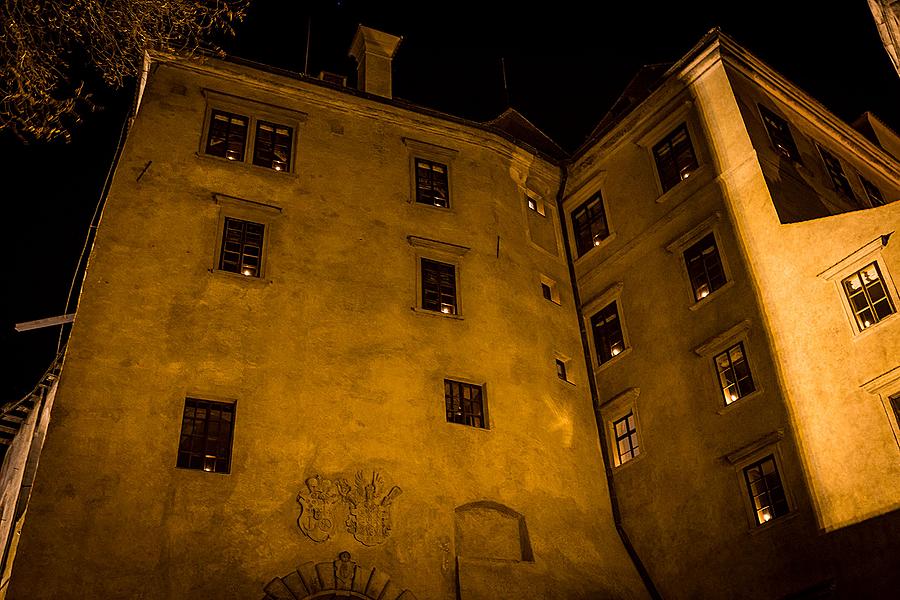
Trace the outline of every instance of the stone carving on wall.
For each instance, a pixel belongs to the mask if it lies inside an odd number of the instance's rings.
[[[345,477],[332,480],[315,475],[305,480],[306,489],[298,492],[297,501],[301,506],[301,513],[297,520],[298,527],[308,538],[317,543],[329,540],[336,530],[339,516],[347,515],[344,523],[347,531],[359,542],[367,546],[374,546],[385,542],[392,530],[391,505],[402,492],[401,488],[394,486],[385,494],[384,478],[374,470],[369,481],[360,470],[356,475],[354,487]]]
[[[346,523],[349,531],[357,541],[367,546],[373,546],[383,543],[389,535],[391,530],[391,503],[403,492],[399,487],[393,486],[387,494],[382,495],[384,484],[383,479],[377,472],[373,472],[370,483],[366,481],[361,471],[356,474],[356,485],[354,490],[341,488],[341,492],[349,507],[349,516]]]
[[[302,490],[298,493],[297,502],[301,504],[301,513],[297,521],[298,525],[302,532],[314,542],[324,542],[330,538],[336,527],[334,512],[335,505],[341,498],[337,488],[331,480],[315,475],[306,479],[306,490]]]

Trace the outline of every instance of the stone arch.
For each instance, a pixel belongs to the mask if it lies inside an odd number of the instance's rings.
[[[493,501],[483,500],[461,505],[455,509],[456,556],[463,558],[488,559],[527,562],[533,562],[534,558],[524,515],[505,505]]]
[[[273,578],[264,588],[265,595],[262,600],[326,600],[352,598],[367,600],[416,600],[416,596],[410,591],[401,588],[391,580],[390,576],[376,568],[363,567],[352,560],[349,552],[343,550],[336,560],[318,563],[310,562],[304,563],[286,576]]]

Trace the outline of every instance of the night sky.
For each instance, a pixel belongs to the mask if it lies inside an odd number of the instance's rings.
[[[507,106],[499,59],[505,61],[510,103],[567,150],[577,148],[641,65],[676,61],[712,27],[717,26],[848,122],[869,109],[900,132],[900,82],[880,41],[865,0],[822,1],[692,2],[615,2],[569,3],[367,2],[361,1],[293,2],[258,0],[234,38],[220,43],[231,54],[293,71],[303,71],[307,24],[311,14],[309,72],[329,71],[345,74],[355,81],[355,63],[346,55],[358,22],[404,37],[394,61],[394,97],[475,120],[491,120]],[[70,143],[24,145],[8,132],[0,132],[0,151],[6,208],[3,232],[13,240],[5,245],[7,279],[0,323],[0,350],[5,355],[0,403],[14,400],[30,390],[54,356],[59,327],[16,334],[14,323],[62,314],[68,289],[94,208],[100,195],[134,91],[130,88],[115,92],[95,90],[106,110],[88,115]],[[134,311],[142,310],[136,297]]]

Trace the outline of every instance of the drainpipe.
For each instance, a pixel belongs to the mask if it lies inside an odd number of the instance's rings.
[[[592,362],[590,358],[589,342],[576,277],[563,206],[563,200],[568,173],[566,165],[564,162],[560,167],[560,183],[556,201],[566,258],[582,344],[582,348],[588,377],[588,383],[594,407],[594,415],[599,438],[614,523],[623,544],[650,596],[655,600],[661,600],[661,596],[655,586],[649,574],[635,550],[624,528],[613,479],[613,475],[606,436],[606,430],[600,414],[600,404]]]

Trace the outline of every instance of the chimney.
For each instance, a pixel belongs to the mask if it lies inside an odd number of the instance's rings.
[[[392,59],[403,38],[359,25],[348,54],[358,62],[358,89],[373,94],[392,99],[391,67]]]

